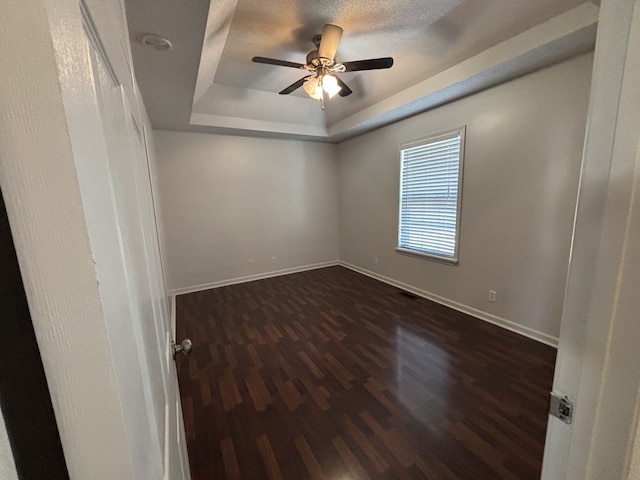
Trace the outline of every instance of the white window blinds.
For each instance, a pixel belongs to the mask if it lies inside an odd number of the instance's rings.
[[[398,249],[442,258],[451,261],[457,261],[458,232],[460,203],[460,183],[462,172],[462,159],[464,128],[434,137],[401,148],[400,201],[398,243]]]

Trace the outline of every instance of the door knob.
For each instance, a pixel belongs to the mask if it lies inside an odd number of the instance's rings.
[[[181,352],[185,355],[189,354],[191,350],[193,345],[191,340],[188,338],[186,338],[179,344],[174,343],[176,342],[172,342],[173,354],[174,359],[176,355],[176,354]]]

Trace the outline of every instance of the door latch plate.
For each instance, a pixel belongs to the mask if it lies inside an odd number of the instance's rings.
[[[568,424],[572,423],[574,407],[573,402],[566,396],[560,394],[556,392],[551,392],[550,397],[550,402],[549,413],[564,422]]]

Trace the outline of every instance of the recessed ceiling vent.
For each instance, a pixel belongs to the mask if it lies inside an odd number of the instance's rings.
[[[139,39],[142,44],[150,48],[160,51],[164,51],[168,50],[172,48],[172,43],[166,38],[156,34],[150,33],[146,33],[141,35]]]

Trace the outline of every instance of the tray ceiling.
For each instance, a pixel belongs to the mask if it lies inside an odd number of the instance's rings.
[[[311,2],[300,0],[223,0],[217,1],[125,0],[136,76],[153,127],[161,129],[234,133],[268,136],[288,136],[335,142],[537,69],[593,48],[598,10],[594,3],[575,0],[370,0],[366,2],[338,0]],[[342,62],[392,55],[395,62],[391,69],[340,74],[355,93],[347,97],[335,97],[327,101],[325,111],[301,89],[290,95],[277,95],[280,90],[304,76],[305,72],[290,68],[252,63],[252,56],[262,56],[304,63],[306,54],[314,48],[312,37],[320,33],[325,22],[342,26],[344,33],[335,59]],[[144,46],[139,39],[144,32],[165,36],[174,45],[170,50],[158,51]]]

